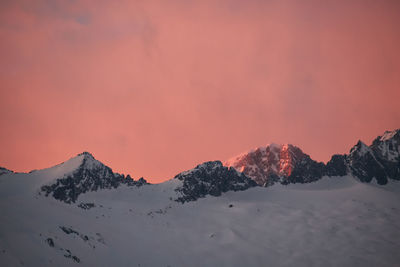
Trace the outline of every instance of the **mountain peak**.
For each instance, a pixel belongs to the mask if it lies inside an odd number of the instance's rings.
[[[370,147],[360,140],[359,140],[356,145],[352,148],[351,148],[349,156],[356,155],[357,153],[358,157],[363,156],[368,153],[371,154],[372,152],[370,148]]]
[[[94,156],[89,152],[85,151],[83,152],[78,154],[77,156],[82,156],[92,158],[94,159]]]
[[[50,176],[54,176],[58,178],[66,177],[80,169],[93,169],[105,166],[104,164],[94,158],[93,155],[88,152],[82,152],[64,162],[61,163],[44,170],[38,170],[42,172],[44,172],[42,171],[49,172],[49,171],[53,174]]]
[[[397,130],[389,131],[385,131],[383,135],[379,137],[379,140],[384,142],[385,141],[391,140],[392,139],[397,136],[399,137],[400,135],[400,129],[395,129]]]
[[[363,150],[368,148],[368,144],[367,146],[363,141],[359,140],[358,141],[356,144],[351,150],[352,151],[356,149],[360,149]]]
[[[79,156],[76,157],[82,157],[82,162],[80,166],[81,168],[90,169],[94,169],[104,167],[105,165],[101,162],[95,159],[93,155],[91,153],[87,152],[83,152],[77,155]]]
[[[207,195],[218,196],[227,191],[241,191],[257,185],[254,181],[242,173],[238,172],[233,168],[223,166],[222,161],[210,161],[198,165],[194,168],[176,175],[174,179],[180,180],[183,184],[174,190],[180,193],[180,197],[175,200],[181,202],[193,201],[206,196]]]
[[[180,174],[175,177],[176,178],[180,178],[187,175],[191,174],[198,171],[199,170],[205,170],[206,172],[210,172],[217,168],[221,167],[223,166],[221,161],[207,161],[209,162],[205,162],[198,165],[194,168],[186,171],[181,172]]]
[[[281,179],[290,176],[296,164],[309,156],[304,154],[301,149],[291,144],[279,144],[271,143],[263,147],[256,148],[224,162],[224,166],[232,167],[252,178],[260,185],[265,185],[273,183],[273,180]]]
[[[113,172],[112,169],[94,158],[93,155],[88,152],[83,152],[67,161],[52,168],[58,177],[49,184],[42,186],[41,191],[43,191],[46,196],[50,195],[59,200],[69,203],[76,201],[80,194],[91,191],[96,191],[100,189],[107,189],[116,188],[122,184],[129,186],[140,186],[148,183],[143,178],[138,181],[134,181],[130,176],[126,176]]]

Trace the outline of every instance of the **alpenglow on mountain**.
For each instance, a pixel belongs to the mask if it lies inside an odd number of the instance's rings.
[[[358,178],[363,182],[370,182],[375,179],[378,184],[385,184],[391,179],[400,181],[400,129],[392,131],[386,131],[382,136],[378,136],[369,147],[360,140],[351,150],[349,154],[341,155],[333,155],[330,161],[326,164],[312,160],[309,155],[305,154],[301,149],[293,145],[288,144],[284,145],[270,144],[264,147],[257,148],[224,162],[224,166],[233,167],[256,181],[260,186],[270,186],[277,182],[284,184],[293,183],[306,183],[318,180],[324,176],[340,176],[351,175]]]
[[[217,196],[229,191],[241,191],[256,186],[270,186],[276,183],[285,184],[314,182],[325,176],[334,177],[350,175],[363,182],[375,181],[382,186],[392,180],[400,180],[400,129],[392,131],[386,131],[382,136],[378,136],[369,147],[360,140],[351,150],[349,154],[341,155],[333,155],[330,161],[325,164],[312,159],[298,147],[289,144],[283,145],[272,144],[249,151],[222,163],[218,161],[212,161],[201,164],[194,168],[176,175],[175,180],[180,181],[173,187],[177,194],[173,199],[182,203],[209,196]],[[114,173],[111,168],[98,161],[89,152],[84,152],[69,160],[46,170],[32,171],[32,175],[37,179],[38,189],[38,194],[54,198],[67,203],[75,203],[82,194],[107,189],[117,188],[123,185],[139,187],[148,184],[143,178],[135,181],[128,175]],[[0,176],[13,175],[28,175],[14,172],[5,168],[0,167]]]
[[[292,182],[312,182],[322,177],[323,173],[324,165],[313,160],[299,148],[293,145],[288,144],[284,145],[271,144],[264,147],[258,148],[229,160],[224,163],[225,166],[233,167],[255,180],[259,185],[266,186],[272,185],[277,182],[285,183]]]
[[[159,184],[149,184],[142,178],[134,180],[128,175],[118,174],[86,152],[50,168],[23,173],[14,172],[0,167],[0,266],[224,266],[384,266],[397,267],[400,260],[398,249],[400,245],[400,206],[400,130],[386,132],[375,139],[370,146],[360,141],[345,155],[334,155],[327,164],[314,161],[298,147],[291,145],[271,145],[253,150],[224,163],[218,160],[205,162],[178,174],[173,178]]]

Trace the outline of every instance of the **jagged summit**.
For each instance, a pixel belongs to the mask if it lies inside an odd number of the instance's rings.
[[[192,174],[199,171],[200,170],[204,170],[207,172],[211,172],[217,168],[221,167],[222,166],[222,162],[217,160],[218,161],[210,161],[199,164],[194,168],[189,170],[184,171],[174,177],[177,178],[178,178]]]
[[[293,146],[289,144],[282,144],[270,143],[268,144],[260,147],[256,147],[240,154],[225,161],[224,164],[225,165],[232,163],[234,163],[252,153],[260,152],[264,154],[270,151],[274,153],[279,153],[285,146],[286,150],[289,146]]]
[[[374,179],[380,184],[385,184],[391,179],[400,180],[400,128],[392,131],[386,131],[383,135],[376,138],[370,146],[359,140],[355,146],[351,148],[349,154],[341,155],[333,155],[331,159],[326,165],[315,161],[297,147],[289,144],[283,145],[272,144],[251,150],[225,162],[224,166],[231,166],[244,173],[253,179],[260,185],[268,186],[276,182],[285,183],[300,183],[316,181],[323,176],[340,176],[351,175],[364,182],[370,182]]]
[[[385,131],[383,135],[379,137],[378,137],[380,141],[387,141],[392,139],[395,138],[399,139],[400,137],[400,129],[395,129],[397,130],[389,131]]]
[[[96,160],[90,152],[83,152],[65,162],[58,165],[52,168],[54,173],[57,177],[48,184],[41,187],[41,191],[45,193],[46,196],[51,195],[57,199],[68,203],[75,202],[80,194],[90,191],[96,191],[100,189],[107,189],[116,188],[123,184],[130,186],[140,186],[148,182],[142,178],[137,181],[133,180],[130,175],[126,176],[122,174],[114,173],[111,168]]]
[[[351,149],[346,161],[350,173],[354,176],[358,177],[361,181],[370,182],[374,179],[376,180],[378,184],[385,184],[390,180],[388,179],[400,180],[400,129],[390,131],[386,131],[382,136],[378,136],[369,147],[364,142],[360,141]]]
[[[381,157],[391,162],[400,161],[399,156],[400,158],[400,129],[396,129],[398,130],[390,131],[386,131],[384,135],[375,139],[372,144],[371,147],[372,150],[379,154],[379,157]]]
[[[366,153],[370,153],[372,152],[368,145],[367,145],[363,142],[360,139],[355,146],[350,149],[350,151],[349,155],[356,154],[356,153],[360,155],[365,155]]]
[[[83,152],[78,154],[77,156],[85,156],[89,157],[94,158],[94,157],[90,152],[86,151]]]
[[[30,172],[47,172],[45,173],[51,172],[50,176],[55,176],[55,178],[61,178],[69,175],[73,172],[80,168],[91,169],[100,167],[105,165],[99,161],[95,159],[91,153],[87,152],[80,153],[75,155],[77,156],[72,157],[66,161],[46,169],[38,170],[34,170]]]
[[[260,185],[270,185],[279,180],[282,181],[291,176],[298,165],[307,163],[312,164],[310,157],[299,148],[290,144],[284,144],[280,145],[273,143],[264,147],[260,147],[249,151],[231,159],[225,162],[224,165],[229,167],[233,167],[239,171],[244,173],[256,181]]]
[[[180,180],[183,184],[174,190],[181,195],[175,200],[181,202],[194,201],[207,195],[218,196],[227,191],[241,191],[257,185],[252,179],[230,167],[224,167],[221,161],[210,161],[198,165],[194,168],[176,175],[174,179]]]
[[[82,162],[81,166],[85,168],[91,169],[98,168],[102,166],[106,166],[104,164],[94,158],[94,156],[90,153],[85,151],[77,155],[77,157],[81,157],[82,158]]]

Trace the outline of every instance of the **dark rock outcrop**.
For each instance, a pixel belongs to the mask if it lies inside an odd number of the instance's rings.
[[[64,177],[57,179],[51,184],[42,186],[41,191],[45,193],[46,196],[51,195],[56,199],[67,203],[71,203],[76,201],[79,195],[87,192],[100,190],[101,189],[107,189],[116,188],[123,184],[129,186],[141,186],[147,183],[142,177],[139,181],[134,181],[128,174],[127,178],[123,175],[115,173],[111,169],[95,159],[90,153],[85,152],[77,156],[82,158],[82,162],[78,168],[71,173],[64,176]]]
[[[184,202],[193,201],[208,195],[215,196],[219,196],[223,193],[229,191],[240,191],[245,190],[251,187],[257,186],[257,183],[244,174],[237,171],[231,167],[224,167],[220,161],[209,161],[211,162],[206,162],[197,166],[193,169],[181,173],[175,176],[175,179],[182,181],[182,185],[175,189],[181,195],[175,200],[184,203]]]
[[[3,167],[0,167],[0,176],[6,174],[14,173],[14,172],[10,170]]]
[[[330,161],[328,162],[327,163],[325,168],[324,175],[329,176],[343,176],[347,175],[348,170],[347,165],[347,156],[345,155],[338,155],[338,154],[332,156]]]
[[[287,179],[282,180],[282,183],[308,183],[316,181],[320,179],[321,179],[325,172],[325,166],[323,163],[314,161],[307,155],[304,157],[294,165],[293,169],[291,173],[287,178]]]
[[[383,136],[378,136],[369,147],[367,145],[360,141],[352,148],[348,156],[347,163],[350,173],[364,182],[371,182],[374,178],[377,182],[377,183],[382,185],[387,183],[389,179],[400,180],[400,129],[393,131],[386,131]]]

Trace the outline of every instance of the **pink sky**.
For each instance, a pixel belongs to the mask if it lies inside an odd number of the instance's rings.
[[[296,144],[317,161],[327,161],[333,153],[345,153],[360,139],[368,143],[385,131],[400,127],[400,1],[238,1],[3,1],[0,5],[0,165],[18,171],[44,168],[61,162],[83,151],[88,151],[118,172],[129,173],[136,178],[143,176],[152,182],[163,181],[204,161],[217,159],[224,160],[255,147],[273,142]]]

